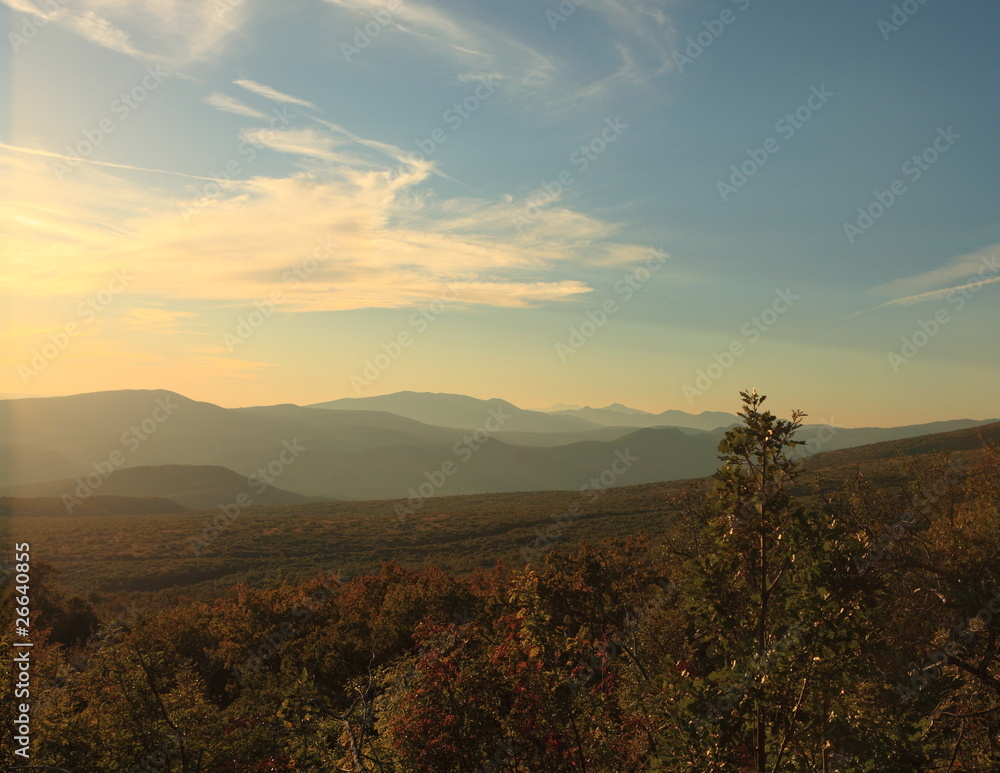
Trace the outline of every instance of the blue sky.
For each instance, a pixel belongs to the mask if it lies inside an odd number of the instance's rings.
[[[851,426],[997,417],[1000,228],[996,190],[999,63],[993,39],[1000,10],[991,2],[645,2],[621,0],[485,3],[336,0],[302,2],[132,0],[3,0],[5,100],[0,101],[4,307],[3,393],[58,394],[118,388],[167,388],[224,405],[307,402],[412,389],[502,397],[525,407],[620,402],[649,410],[732,410],[739,390],[752,386],[773,396],[776,407]]]

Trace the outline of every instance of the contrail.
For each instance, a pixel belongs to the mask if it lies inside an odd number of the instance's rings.
[[[230,183],[234,181],[194,175],[175,171],[140,167],[136,166],[100,161],[77,157],[73,157],[48,151],[11,145],[4,143],[0,143],[0,148],[21,153],[65,160],[77,163],[81,162],[101,166],[136,171],[165,174],[206,181]]]

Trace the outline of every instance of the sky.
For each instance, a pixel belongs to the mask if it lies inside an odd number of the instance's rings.
[[[503,398],[525,408],[620,403],[644,410],[736,410],[741,389],[757,388],[779,412],[804,409],[813,420],[850,426],[890,426],[956,418],[1000,418],[1000,217],[996,31],[1000,16],[996,1],[659,0],[284,0],[0,0],[0,29],[5,33],[0,106],[0,394],[15,396],[163,388],[228,407],[321,401],[411,390]]]

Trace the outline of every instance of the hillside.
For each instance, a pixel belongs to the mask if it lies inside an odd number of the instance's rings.
[[[69,477],[80,471],[81,466],[59,451],[27,444],[2,443],[0,447],[0,486],[15,482],[31,483],[58,478]]]
[[[544,491],[448,496],[411,503],[401,499],[354,502],[306,503],[273,507],[249,507],[197,556],[191,546],[220,515],[217,509],[179,514],[144,516],[140,529],[131,515],[95,515],[87,519],[57,514],[44,518],[26,518],[21,511],[8,519],[11,539],[31,541],[38,555],[61,567],[69,584],[81,592],[121,593],[130,591],[208,594],[227,592],[234,582],[268,583],[282,576],[305,577],[324,569],[337,569],[347,576],[378,570],[380,563],[394,559],[410,567],[436,565],[457,573],[490,566],[500,559],[517,567],[542,534],[548,534],[554,549],[567,550],[582,540],[596,542],[610,536],[621,537],[644,530],[656,538],[675,518],[670,502],[689,486],[704,487],[711,483],[706,477],[691,480],[613,487],[591,496],[577,491]],[[860,466],[868,478],[893,489],[907,480],[906,462],[925,454],[951,449],[971,462],[980,456],[984,440],[1000,440],[1000,423],[982,430],[972,429],[821,454],[807,460],[797,494],[809,500],[813,495],[812,479],[817,472],[825,478],[827,491],[853,477]],[[658,430],[644,432],[654,441]],[[641,449],[642,435],[633,447]]]
[[[175,501],[158,497],[113,496],[109,495],[94,495],[84,500],[78,505],[74,506],[72,515],[77,518],[114,515],[138,516],[186,513],[190,509]],[[0,496],[0,517],[38,517],[67,516],[67,508],[61,497],[37,497],[23,498],[7,496]]]
[[[985,442],[1000,443],[1000,421],[958,429],[904,437],[820,453],[805,460],[804,465],[807,470],[814,471],[837,469],[852,465],[864,465],[883,460],[896,459],[943,451],[954,452],[965,452],[982,448]],[[896,428],[902,432],[910,428]],[[921,425],[928,428],[935,425]],[[853,430],[859,433],[867,430]],[[883,434],[891,430],[882,430]],[[950,424],[959,422],[944,422]]]
[[[472,439],[447,446],[395,446],[349,453],[337,452],[320,459],[304,458],[281,481],[295,487],[299,474],[316,472],[329,490],[345,492],[348,498],[372,499],[409,496],[412,491],[429,491],[437,496],[472,493],[553,490],[577,490],[615,464],[619,453],[635,457],[627,464],[620,462],[614,479],[617,486],[708,475],[715,467],[717,438],[707,434],[691,436],[676,428],[638,430],[612,442],[586,441],[550,448],[512,446],[493,438],[480,445]],[[304,482],[296,488],[306,491]]]
[[[114,471],[95,488],[101,495],[134,498],[158,498],[162,501],[171,500],[189,510],[205,509],[234,502],[243,494],[260,506],[296,504],[308,501],[307,497],[267,485],[263,480],[258,479],[252,482],[225,467],[188,465],[164,465],[125,468]],[[29,497],[53,497],[61,500],[62,496],[72,497],[85,504],[91,499],[89,483],[78,478],[0,489],[0,496]],[[78,515],[76,504],[73,512]]]
[[[84,476],[98,469],[167,465],[221,465],[246,477],[276,461],[290,443],[301,449],[293,464],[284,465],[288,480],[280,481],[284,487],[314,496],[350,496],[325,485],[328,470],[325,460],[334,454],[397,445],[419,446],[452,444],[462,438],[458,431],[435,427],[385,413],[316,410],[294,406],[236,409],[226,409],[162,390],[125,390],[63,397],[0,401],[0,433],[15,443],[30,444],[70,463],[43,477],[37,464],[27,472],[16,466],[4,468],[2,485],[13,486],[64,477]]]

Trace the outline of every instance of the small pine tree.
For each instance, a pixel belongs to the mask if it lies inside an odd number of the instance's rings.
[[[661,759],[661,769],[718,771],[837,770],[832,760],[838,753],[850,756],[852,770],[866,770],[860,759],[877,754],[864,739],[870,732],[859,706],[867,693],[881,689],[876,674],[871,671],[871,603],[852,557],[862,548],[855,536],[828,511],[807,511],[793,499],[791,488],[800,471],[789,453],[800,442],[793,439],[804,413],[797,411],[786,421],[763,409],[765,396],[743,391],[742,425],[728,431],[719,445],[721,468],[716,472],[702,552],[684,565],[684,649],[667,673],[666,736],[660,748],[694,750],[685,757]],[[882,770],[894,770],[891,750],[877,750]]]

